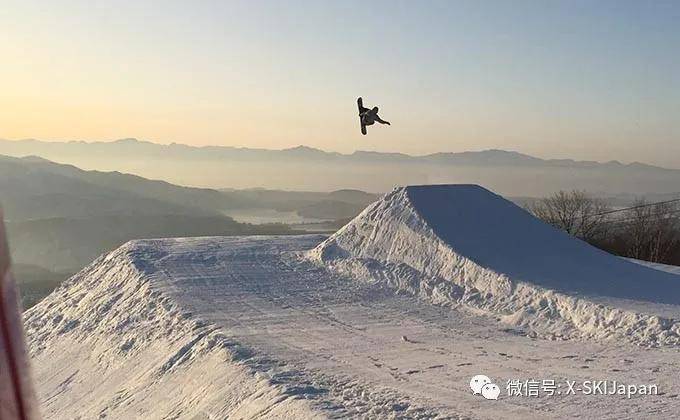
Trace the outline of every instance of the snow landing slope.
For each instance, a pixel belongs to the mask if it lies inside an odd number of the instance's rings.
[[[299,418],[316,417],[306,401],[295,398],[295,393],[274,382],[266,372],[273,367],[270,362],[253,358],[249,349],[233,341],[217,328],[194,316],[172,292],[174,288],[165,272],[171,266],[162,262],[169,255],[162,245],[192,243],[181,240],[133,241],[98,259],[73,277],[36,306],[25,312],[25,324],[43,416],[47,419],[86,419],[103,418],[126,419]],[[217,255],[203,256],[211,250],[188,246],[185,264],[214,262]],[[203,284],[199,274],[190,279]]]
[[[439,304],[463,304],[483,311],[511,324],[530,328],[534,333],[551,338],[585,337],[602,338],[623,338],[645,345],[680,345],[680,323],[675,320],[680,312],[680,277],[649,268],[608,254],[545,224],[514,204],[481,187],[472,185],[432,185],[398,188],[366,209],[352,221],[309,253],[309,257],[340,272],[369,281],[386,283]]]

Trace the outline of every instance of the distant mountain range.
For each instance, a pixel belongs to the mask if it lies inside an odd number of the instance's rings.
[[[25,306],[33,304],[69,275],[77,271],[101,253],[114,248],[131,239],[165,237],[248,235],[257,234],[297,234],[293,228],[279,224],[251,224],[239,222],[228,216],[233,212],[246,215],[263,210],[274,215],[273,222],[279,214],[294,213],[300,218],[331,220],[351,218],[378,197],[361,191],[344,190],[327,193],[260,190],[224,190],[184,187],[118,172],[86,171],[72,165],[59,164],[39,157],[16,158],[0,155],[0,203],[6,220],[15,268]]]
[[[185,187],[166,182],[118,172],[86,171],[72,165],[59,164],[36,156],[18,158],[0,155],[0,200],[7,219],[11,222],[60,217],[79,219],[95,216],[120,215],[154,216],[163,215],[223,216],[234,210],[268,209],[283,212],[297,212],[310,218],[329,219],[353,217],[369,203],[377,199],[376,195],[354,190],[342,190],[325,193],[311,192],[296,192],[256,189],[244,190],[226,189],[219,191],[214,189]],[[327,212],[317,211],[313,209],[334,207]],[[344,213],[341,208],[349,208]]]
[[[522,196],[541,196],[562,189],[584,189],[597,194],[612,195],[624,193],[631,194],[672,193],[680,191],[680,170],[663,168],[636,162],[628,164],[612,161],[603,163],[592,161],[577,161],[569,159],[541,159],[517,152],[500,150],[454,153],[438,153],[421,156],[411,156],[406,154],[357,151],[351,154],[328,152],[304,146],[281,150],[274,150],[213,146],[196,147],[180,144],[163,145],[134,139],[123,139],[111,142],[45,142],[37,140],[8,141],[0,139],[0,154],[15,156],[35,155],[59,162],[73,164],[85,169],[116,170],[168,181],[176,184],[215,188],[248,188],[257,187],[275,189],[323,191],[342,189],[355,189],[378,192],[388,191],[396,185],[442,183],[477,183],[505,195]]]
[[[405,154],[369,151],[356,151],[350,154],[326,151],[301,145],[296,147],[279,150],[222,146],[193,146],[176,143],[165,145],[129,138],[107,142],[88,142],[82,141],[50,142],[31,139],[13,141],[0,139],[0,154],[15,156],[35,155],[44,157],[55,154],[75,158],[87,156],[96,158],[103,154],[110,158],[139,158],[140,154],[152,157],[194,160],[244,159],[248,160],[277,159],[285,158],[312,161],[391,162],[428,163],[472,165],[553,166],[571,166],[587,168],[600,166],[613,167],[625,167],[667,169],[636,162],[626,165],[614,160],[604,163],[593,161],[578,161],[570,159],[541,159],[517,152],[495,149],[454,153],[441,152],[419,156]]]

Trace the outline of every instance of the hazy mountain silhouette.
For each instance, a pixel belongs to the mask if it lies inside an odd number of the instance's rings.
[[[378,197],[361,191],[345,190],[328,193],[261,190],[219,190],[176,186],[164,181],[149,180],[141,177],[117,172],[85,171],[71,165],[58,164],[36,156],[21,158],[0,156],[0,202],[7,222],[15,262],[59,272],[73,272],[107,249],[113,248],[130,239],[153,237],[285,233],[292,233],[289,227],[269,225],[258,226],[236,222],[226,214],[235,209],[246,212],[256,209],[267,209],[283,212],[296,212],[304,217],[320,219],[337,219],[353,217]]]
[[[32,157],[21,159],[0,156],[0,198],[7,221],[19,221],[58,217],[81,218],[114,214],[147,214],[151,215],[170,214],[215,215],[216,211],[208,209],[210,193],[197,192],[187,188],[179,187],[163,182],[146,180],[138,177],[116,173],[105,173],[90,171],[83,171],[73,166],[56,164],[46,160]],[[212,192],[222,198],[218,192]]]
[[[662,168],[641,163],[578,161],[567,159],[541,159],[517,152],[500,150],[454,153],[438,153],[421,156],[411,156],[406,154],[359,151],[349,154],[324,151],[304,146],[278,150],[213,146],[197,147],[180,144],[163,145],[134,139],[125,139],[112,142],[44,142],[36,140],[8,141],[0,140],[0,154],[15,156],[37,155],[52,160],[76,165],[85,169],[116,170],[179,184],[216,188],[255,188],[315,191],[346,189],[385,192],[397,185],[439,183],[473,183],[482,185],[504,195],[521,196],[540,196],[562,189],[583,189],[596,193],[611,195],[626,193],[640,194],[677,192],[680,181],[680,170]]]

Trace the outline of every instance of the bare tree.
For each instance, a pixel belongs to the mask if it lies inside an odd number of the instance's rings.
[[[611,211],[604,201],[590,196],[586,192],[573,190],[569,192],[561,191],[527,206],[528,210],[542,220],[572,235],[612,253],[642,260],[672,264],[677,264],[680,250],[680,202],[647,203],[644,199],[638,199],[631,208]]]
[[[677,203],[662,203],[649,205],[644,199],[638,199],[631,210],[630,219],[625,222],[625,236],[629,242],[627,253],[632,258],[655,262],[666,262],[673,250],[680,242],[678,232],[679,226],[677,217],[678,209]]]
[[[582,191],[573,190],[569,192],[561,191],[538,201],[529,206],[528,210],[540,219],[581,239],[590,242],[596,241],[604,237],[607,231],[607,215],[601,213],[606,213],[609,209],[608,205],[602,200],[593,197]]]

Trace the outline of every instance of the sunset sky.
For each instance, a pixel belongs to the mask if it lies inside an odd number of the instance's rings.
[[[0,138],[58,140],[112,140],[129,136],[161,143],[283,148],[300,144],[347,153],[357,149],[422,153],[503,148],[545,157],[632,161],[636,160],[680,168],[680,2],[676,1],[313,1],[52,1],[48,2],[5,0],[0,11]],[[368,136],[360,136],[355,100],[360,94],[368,105],[380,105],[381,116],[393,125],[370,127]]]

